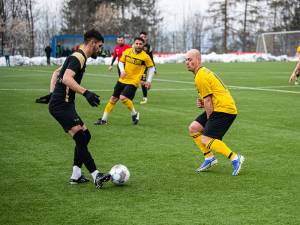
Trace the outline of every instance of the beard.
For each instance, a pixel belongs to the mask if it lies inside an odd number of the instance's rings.
[[[142,52],[143,48],[135,48],[136,53],[138,53]]]
[[[94,52],[91,56],[91,58],[96,59],[98,55],[95,53]]]

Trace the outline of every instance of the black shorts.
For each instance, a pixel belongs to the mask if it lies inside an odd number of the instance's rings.
[[[128,99],[133,100],[134,97],[137,89],[137,87],[131,84],[125,84],[118,81],[114,88],[113,96],[119,99],[120,97],[120,95],[126,96]]]
[[[49,111],[52,116],[56,119],[63,128],[66,133],[73,127],[79,125],[83,126],[81,125],[85,124],[83,122],[77,113],[75,109],[75,105],[74,104],[66,103],[64,104],[62,104],[59,106],[52,107],[50,103],[49,107]]]
[[[231,114],[220,112],[213,112],[210,116],[208,120],[205,111],[194,120],[198,122],[204,127],[203,133],[204,135],[209,137],[214,138],[221,140],[233,122],[235,120],[236,116],[235,114]]]

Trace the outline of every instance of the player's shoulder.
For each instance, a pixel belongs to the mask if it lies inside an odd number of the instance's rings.
[[[149,58],[147,57],[151,58],[150,57],[146,51],[144,50],[142,50],[140,55],[145,58]]]
[[[80,65],[82,69],[84,65],[86,60],[85,56],[83,55],[84,54],[78,51],[77,51],[73,53],[72,54],[71,56],[78,60],[80,64]]]
[[[131,52],[132,52],[132,47],[130,45],[129,48],[125,49],[123,53],[123,54],[127,54]]]
[[[205,67],[203,65],[198,71],[196,75],[195,76],[195,81],[203,80],[210,79],[208,78],[212,75],[212,71]]]
[[[202,66],[199,71],[200,73],[207,76],[211,76],[214,75],[214,72],[208,68],[203,66]]]
[[[299,53],[300,53],[300,45],[298,45],[296,52]]]

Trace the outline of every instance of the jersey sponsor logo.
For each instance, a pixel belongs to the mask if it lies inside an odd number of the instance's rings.
[[[129,56],[126,56],[126,57],[125,61],[132,64],[139,65],[143,65],[144,63],[144,61],[139,59],[133,58]]]

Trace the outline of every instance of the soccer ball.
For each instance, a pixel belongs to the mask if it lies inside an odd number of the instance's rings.
[[[122,185],[126,183],[128,180],[130,176],[130,173],[127,167],[123,165],[119,164],[113,166],[110,171],[109,173],[111,176],[111,180],[114,184],[118,185]]]

